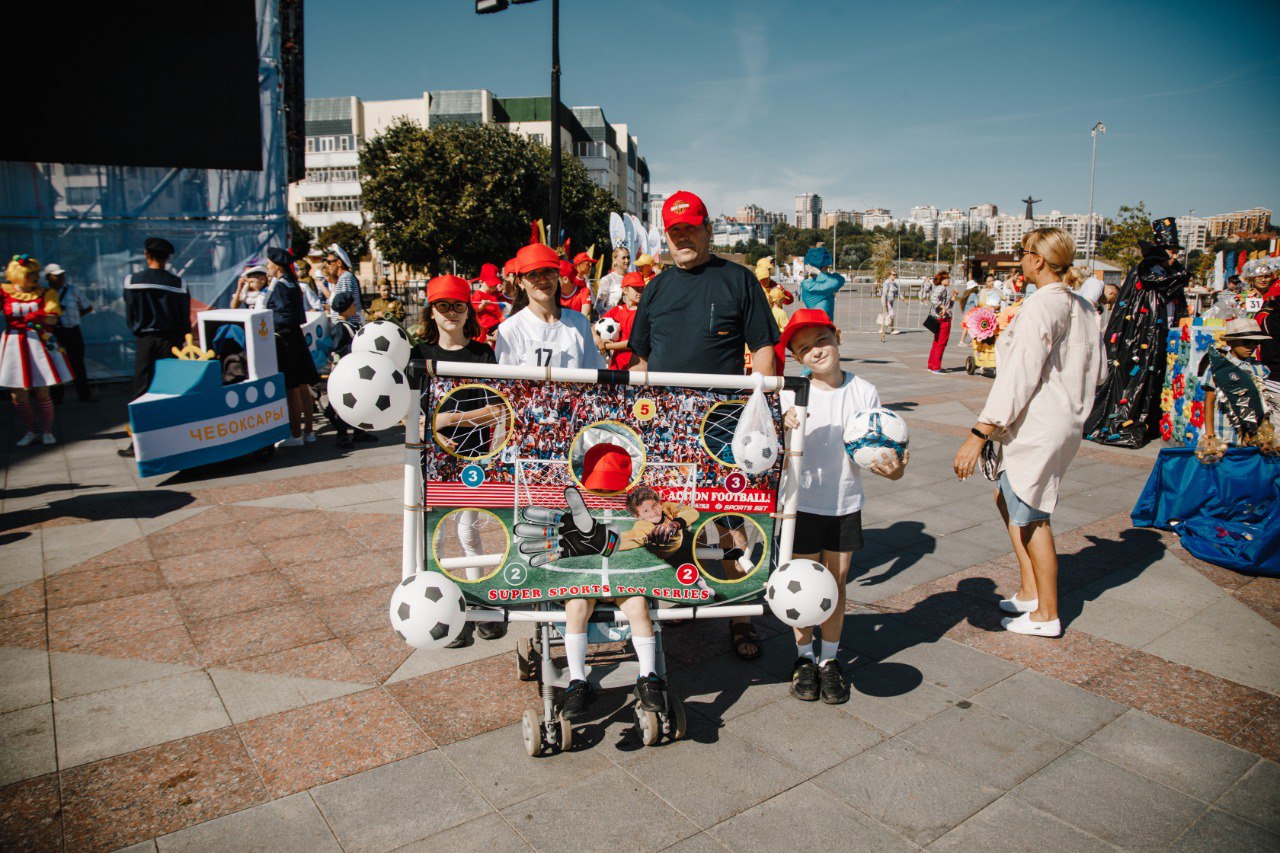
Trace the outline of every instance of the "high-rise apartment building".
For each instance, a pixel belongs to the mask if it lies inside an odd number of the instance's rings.
[[[306,173],[304,180],[289,186],[289,211],[305,226],[315,232],[337,222],[364,223],[360,197],[359,153],[365,142],[381,133],[402,116],[426,127],[451,122],[478,124],[497,123],[538,143],[551,144],[551,106],[549,97],[499,98],[487,89],[469,90],[424,92],[421,97],[381,101],[363,101],[356,97],[308,98],[305,105]],[[626,124],[610,123],[598,105],[560,109],[561,149],[578,156],[594,183],[612,194],[623,208],[649,223],[649,173],[647,163],[638,151],[638,142]]]
[[[823,229],[831,229],[838,223],[849,223],[857,225],[862,225],[862,213],[857,211],[836,210],[834,211],[824,211],[819,218],[819,227]]]
[[[795,224],[797,228],[811,229],[820,227],[820,219],[822,211],[822,197],[816,194],[804,193],[796,196],[796,215]]]
[[[1272,210],[1264,208],[1257,207],[1247,210],[1207,217],[1209,240],[1231,237],[1238,234],[1257,234],[1265,231],[1271,226]]]

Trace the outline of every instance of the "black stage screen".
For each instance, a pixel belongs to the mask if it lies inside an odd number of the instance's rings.
[[[0,89],[7,119],[0,137],[0,160],[111,165],[261,170],[262,166],[262,129],[259,108],[257,21],[254,0],[201,0],[197,2],[138,0],[129,3],[79,5],[54,2],[25,2],[8,8],[3,26],[11,49]]]

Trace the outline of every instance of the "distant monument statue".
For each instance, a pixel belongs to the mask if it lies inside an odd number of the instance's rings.
[[[1024,219],[1029,220],[1034,220],[1033,209],[1033,205],[1043,200],[1035,199],[1029,196],[1027,198],[1020,200],[1026,204]]]

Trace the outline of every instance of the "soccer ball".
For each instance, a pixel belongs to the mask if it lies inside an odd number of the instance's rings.
[[[594,327],[596,332],[603,341],[607,343],[615,342],[620,329],[619,323],[612,318],[606,317],[596,322]]]
[[[762,474],[770,469],[778,459],[779,451],[777,440],[760,431],[751,431],[739,440],[736,435],[733,442],[734,463],[745,472],[752,475]]]
[[[411,646],[421,649],[442,648],[460,635],[466,623],[464,598],[460,589],[453,580],[438,572],[420,572],[400,582],[394,591],[390,605],[390,617],[392,626],[398,636]]]
[[[401,371],[406,368],[411,356],[411,345],[406,332],[397,324],[384,320],[377,320],[365,325],[356,332],[351,347],[352,352],[374,352],[387,356]]]
[[[806,628],[821,624],[832,615],[838,602],[838,589],[835,577],[820,563],[806,559],[794,559],[775,570],[767,581],[765,598],[773,614],[780,620],[793,627]]]
[[[887,452],[894,453],[901,459],[909,443],[909,431],[905,422],[896,412],[883,408],[874,408],[857,413],[846,426],[844,436],[845,448],[851,459],[861,468],[868,468]]]
[[[400,422],[408,412],[411,390],[406,376],[388,357],[374,352],[353,352],[341,359],[330,375],[328,382],[328,395],[330,404],[346,424],[367,431],[375,431],[389,428]]]

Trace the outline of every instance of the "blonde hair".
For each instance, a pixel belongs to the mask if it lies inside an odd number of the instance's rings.
[[[1074,266],[1076,247],[1073,239],[1067,231],[1058,227],[1041,227],[1027,232],[1022,239],[1023,248],[1040,256],[1051,271],[1061,276],[1064,283],[1070,288],[1075,289],[1083,282],[1084,278],[1080,270]]]

